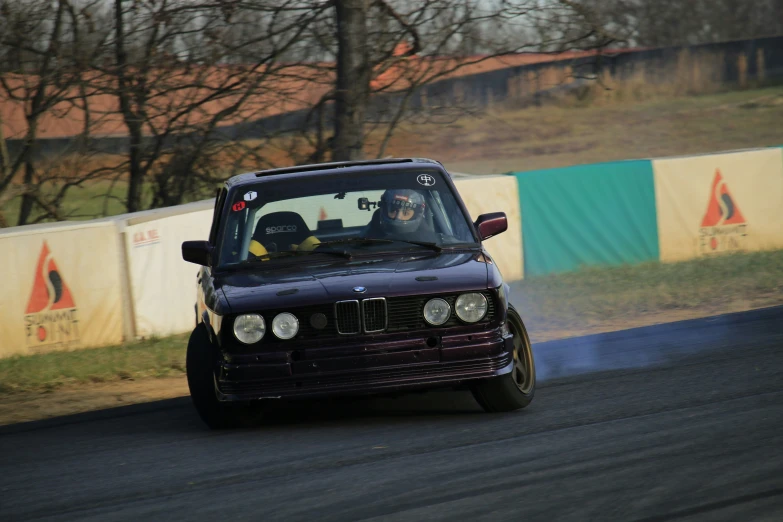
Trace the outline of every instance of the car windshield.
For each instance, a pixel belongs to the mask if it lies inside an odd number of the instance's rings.
[[[439,170],[435,169],[405,170],[386,168],[371,172],[322,174],[313,177],[270,180],[234,189],[227,204],[230,208],[222,226],[223,233],[219,243],[221,266],[260,261],[283,260],[286,264],[330,256],[350,257],[364,253],[397,252],[416,250],[438,251],[455,247],[477,246],[467,219]]]

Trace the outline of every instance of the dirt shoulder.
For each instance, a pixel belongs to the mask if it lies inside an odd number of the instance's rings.
[[[107,383],[71,384],[47,391],[26,391],[0,395],[0,425],[12,424],[123,406],[180,397],[188,395],[187,381],[184,376],[158,378],[150,377],[134,380],[124,380]]]
[[[747,311],[783,305],[783,295],[779,296],[761,296],[755,299],[734,301],[729,302],[722,306],[708,305],[696,308],[672,311],[653,312],[647,313],[642,316],[631,316],[624,318],[610,318],[605,321],[587,325],[578,325],[571,328],[563,327],[552,329],[532,329],[529,333],[532,343],[538,343],[569,338],[617,331],[702,318]]]

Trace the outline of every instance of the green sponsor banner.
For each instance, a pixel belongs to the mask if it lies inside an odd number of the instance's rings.
[[[571,271],[583,266],[630,264],[659,259],[654,183],[652,162],[648,160],[636,160],[584,165],[538,171],[512,173],[517,178],[521,209],[525,276]]]

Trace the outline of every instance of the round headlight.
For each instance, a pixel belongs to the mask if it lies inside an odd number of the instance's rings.
[[[291,339],[298,333],[299,325],[298,319],[293,314],[287,313],[280,313],[273,319],[272,328],[275,335],[281,339]]]
[[[485,297],[479,293],[469,293],[460,295],[455,302],[455,310],[458,317],[465,322],[472,323],[479,321],[486,315],[488,305]]]
[[[426,302],[423,313],[425,321],[431,325],[438,326],[444,324],[449,318],[451,313],[451,309],[449,305],[445,300],[438,298],[434,298]]]
[[[265,322],[262,316],[258,314],[245,314],[237,317],[234,322],[233,327],[233,331],[236,338],[241,342],[247,344],[252,344],[261,340],[265,333]]]

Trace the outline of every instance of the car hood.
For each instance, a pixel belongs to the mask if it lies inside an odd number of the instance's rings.
[[[241,313],[261,309],[277,309],[327,303],[347,299],[455,292],[486,289],[488,280],[487,260],[481,251],[463,252],[450,252],[355,258],[351,260],[345,259],[327,259],[320,263],[304,262],[298,263],[294,266],[275,266],[254,268],[215,276],[215,286],[222,291],[232,313]],[[353,291],[358,287],[365,288],[364,292]]]

